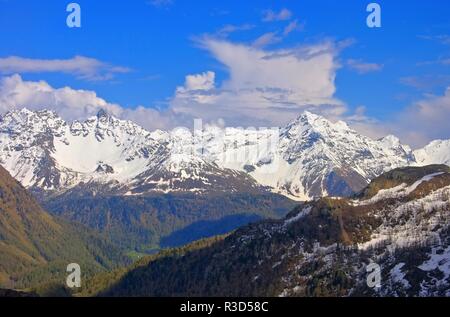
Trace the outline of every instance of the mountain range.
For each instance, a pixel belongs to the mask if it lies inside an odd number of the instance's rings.
[[[148,131],[133,122],[121,120],[102,110],[85,121],[66,122],[54,112],[22,110],[8,112],[0,118],[0,163],[37,198],[40,204],[54,216],[85,225],[103,234],[120,247],[146,254],[162,247],[179,246],[201,238],[222,234],[259,219],[284,217],[298,202],[326,196],[349,196],[361,190],[374,178],[397,167],[450,163],[450,141],[434,141],[424,148],[414,151],[393,136],[373,140],[354,131],[344,122],[333,122],[307,111],[285,127],[278,129],[254,129],[222,128],[215,126],[195,127],[193,132],[186,128],[178,128],[171,131]]]
[[[18,111],[11,111],[0,117],[0,163],[27,188],[43,191],[47,194],[59,194],[87,184],[92,192],[108,192],[123,196],[136,196],[151,193],[171,193],[238,192],[268,189],[296,200],[307,200],[328,195],[345,196],[361,190],[374,178],[397,167],[436,164],[450,164],[450,140],[432,142],[424,148],[413,151],[409,146],[401,144],[398,138],[391,135],[379,140],[373,140],[354,131],[345,123],[341,121],[334,123],[320,116],[306,112],[282,129],[241,129],[233,128],[221,129],[216,126],[208,126],[192,133],[187,129],[176,129],[172,131],[148,131],[132,122],[118,119],[101,110],[97,115],[84,121],[67,122],[51,111],[32,111],[23,109]]]

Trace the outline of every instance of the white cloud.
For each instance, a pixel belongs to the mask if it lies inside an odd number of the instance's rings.
[[[121,112],[119,117],[123,119],[130,120],[151,131],[157,129],[163,129],[161,130],[171,129],[180,126],[191,128],[193,125],[192,117],[188,116],[174,113],[171,109],[155,109],[142,106],[139,106],[135,108],[122,108]]]
[[[422,147],[431,141],[437,139],[448,139],[450,136],[450,126],[448,123],[450,116],[450,87],[448,87],[443,95],[439,96],[433,95],[425,95],[423,99],[402,110],[395,113],[385,120],[381,121],[371,118],[365,115],[364,108],[360,108],[351,116],[344,117],[344,120],[348,122],[350,126],[360,132],[373,138],[379,138],[389,134],[397,135],[404,143],[416,148]]]
[[[285,8],[284,8],[277,12],[270,10],[268,10],[264,12],[263,21],[266,22],[279,21],[283,21],[288,20],[292,18],[292,12],[289,10]]]
[[[185,79],[185,83],[184,86],[177,87],[176,92],[176,99],[184,99],[189,100],[196,103],[202,104],[213,103],[216,97],[208,92],[211,91],[215,88],[215,72],[209,71],[201,74],[187,75]]]
[[[186,76],[185,83],[184,87],[179,88],[180,90],[185,91],[206,90],[213,89],[215,85],[215,73],[211,71],[209,71],[201,74],[191,75]]]
[[[324,115],[331,120],[343,120],[359,132],[374,138],[380,138],[390,133],[399,136],[403,142],[414,147],[420,147],[435,139],[448,139],[450,135],[450,126],[447,121],[450,116],[450,86],[441,96],[427,95],[421,100],[403,110],[396,113],[383,122],[365,115],[365,107],[358,107],[351,115],[347,114],[345,105],[326,94],[318,99],[302,97],[289,93],[282,81],[274,81],[282,87],[269,89],[248,86],[242,89],[233,89],[235,84],[229,80],[216,89],[213,72],[207,72],[196,76],[188,76],[184,87],[179,87],[170,107],[166,109],[154,109],[141,106],[134,108],[124,108],[117,104],[111,103],[99,97],[94,91],[76,90],[68,87],[54,88],[44,81],[35,82],[25,81],[18,75],[1,78],[0,83],[0,113],[25,107],[34,110],[48,109],[55,111],[66,120],[83,119],[96,114],[100,109],[104,109],[120,118],[131,120],[150,130],[159,129],[169,129],[179,126],[192,127],[194,118],[202,118],[206,122],[218,122],[231,126],[282,126],[300,114],[305,109]],[[324,102],[327,97],[329,102]]]
[[[97,96],[95,92],[83,90],[75,90],[68,87],[58,88],[54,88],[44,81],[35,82],[25,81],[17,74],[9,77],[5,77],[0,80],[0,114],[15,109],[20,109],[25,107],[32,110],[40,110],[44,109],[56,111],[61,117],[67,120],[83,120],[90,116],[95,115],[101,108],[120,118],[132,120],[151,130],[159,128],[167,128],[181,123],[184,118],[181,116],[175,117],[171,110],[161,111],[140,106],[134,109],[130,109],[124,108],[117,104],[111,103]]]
[[[103,108],[116,115],[120,114],[120,108],[118,105],[109,103],[103,99],[98,97],[95,92],[82,90],[74,90],[68,87],[56,89],[52,87],[47,83],[43,81],[35,82],[25,81],[18,75],[14,75],[9,77],[4,77],[0,82],[0,108],[1,112],[17,109],[25,107],[35,110],[42,109],[54,110],[63,116],[70,119],[76,119],[85,118],[96,113],[99,109]]]
[[[259,48],[260,48],[273,44],[280,42],[282,39],[282,38],[278,36],[276,32],[269,32],[262,35],[253,42],[252,46]]]
[[[229,80],[225,82],[224,88],[237,90],[242,88],[277,89],[288,90],[295,94],[303,95],[304,99],[329,98],[335,93],[334,81],[337,65],[335,61],[335,51],[332,43],[328,42],[291,49],[268,51],[257,49],[241,44],[211,39],[204,39],[203,46],[214,55],[213,56],[229,70]]]
[[[380,71],[385,67],[381,64],[373,63],[367,63],[360,60],[352,59],[348,59],[347,61],[347,65],[349,68],[354,70],[361,74],[365,74],[371,72],[375,72]]]
[[[443,95],[439,96],[433,95],[428,95],[423,99],[415,103],[395,118],[393,129],[397,130],[397,133],[414,146],[418,146],[423,145],[433,139],[442,138],[448,139],[450,136],[450,127],[449,123],[450,113],[450,87],[448,87]]]
[[[33,59],[14,56],[4,58],[0,58],[0,73],[7,74],[22,73],[33,73],[56,72],[72,74],[81,79],[92,80],[105,80],[112,79],[116,73],[125,73],[130,71],[130,69],[125,67],[115,66],[109,64],[95,59],[82,56],[76,56],[70,59]]]
[[[344,116],[340,118],[346,122],[350,126],[357,131],[362,134],[370,137],[374,139],[379,139],[393,132],[391,130],[388,126],[383,125],[380,121],[370,117],[366,115],[366,106],[358,106],[353,113]]]
[[[209,51],[218,61],[226,67],[229,75],[219,86],[209,83],[207,89],[197,90],[187,89],[187,79],[184,88],[178,88],[175,96],[172,101],[172,110],[178,114],[186,114],[202,118],[207,121],[221,118],[231,125],[274,125],[283,124],[294,118],[302,111],[307,109],[336,116],[344,112],[345,108],[343,103],[334,98],[335,88],[334,82],[336,70],[338,66],[336,60],[337,49],[332,42],[328,42],[289,49],[268,51],[242,44],[238,44],[227,41],[208,38],[204,38],[201,42],[202,47]],[[201,82],[200,78],[205,78],[205,74],[191,77]]]

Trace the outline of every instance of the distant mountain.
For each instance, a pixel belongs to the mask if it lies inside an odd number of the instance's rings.
[[[229,128],[223,134],[219,128],[209,126],[192,134],[184,129],[177,129],[171,132],[159,131],[150,132],[131,122],[117,119],[103,111],[85,121],[66,122],[51,111],[31,111],[24,109],[10,112],[0,117],[0,163],[18,180],[28,188],[42,189],[46,192],[60,193],[88,183],[93,193],[106,191],[124,196],[144,195],[150,193],[174,193],[237,192],[259,190],[263,187],[297,200],[303,200],[330,195],[349,195],[365,187],[371,179],[393,168],[412,165],[445,164],[450,163],[450,141],[437,141],[420,150],[413,151],[392,135],[379,140],[373,140],[357,133],[342,122],[333,123],[320,116],[307,112],[279,131],[267,129],[258,131]],[[274,147],[263,146],[276,139]]]
[[[41,204],[52,214],[84,224],[107,235],[125,248],[146,252],[164,246],[175,246],[212,235],[224,233],[222,227],[231,230],[263,217],[283,217],[294,205],[290,198],[297,201],[326,196],[349,196],[361,190],[373,179],[383,173],[397,167],[449,162],[450,143],[446,141],[433,142],[422,150],[413,151],[392,135],[379,140],[373,140],[357,133],[342,122],[333,123],[320,116],[306,112],[284,128],[256,130],[207,126],[193,134],[186,129],[150,132],[129,121],[120,120],[103,111],[85,121],[66,122],[53,112],[22,110],[10,112],[0,117],[0,164],[36,196]]]
[[[38,188],[50,192],[61,192],[87,183],[100,185],[101,191],[130,196],[153,192],[157,193],[218,191],[239,192],[245,189],[257,189],[261,186],[244,172],[222,168],[213,162],[189,152],[192,140],[186,130],[170,133],[161,131],[149,132],[131,122],[117,119],[103,111],[83,122],[67,123],[53,112],[47,111],[34,112],[24,109],[20,111],[10,112],[0,118],[0,144],[2,148],[0,163],[27,188]]]
[[[144,259],[127,272],[121,272],[108,282],[99,278],[95,281],[104,289],[98,294],[110,296],[362,296],[450,296],[450,167],[443,165],[399,168],[375,178],[368,187],[352,198],[322,198],[298,207],[282,220],[267,220],[241,228],[226,238],[204,247],[164,254],[155,258]],[[375,263],[380,269],[380,287],[372,288],[366,281],[372,281],[367,270]],[[91,285],[91,291],[96,288]]]
[[[39,284],[44,284],[54,280],[60,282],[64,281],[66,266],[71,263],[79,263],[83,269],[84,276],[125,263],[119,250],[100,236],[81,226],[77,226],[55,218],[43,210],[28,191],[9,175],[10,174],[0,166],[0,287],[24,288]]]
[[[421,165],[434,164],[438,163],[443,164],[450,165],[450,140],[437,140],[432,142],[428,145],[423,148],[418,150],[414,152],[417,164]]]

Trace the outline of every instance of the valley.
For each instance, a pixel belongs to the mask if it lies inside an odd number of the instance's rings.
[[[263,221],[243,227],[208,246],[179,253],[168,253],[159,257],[145,260],[122,272],[107,288],[97,289],[97,296],[217,296],[221,297],[312,296],[450,296],[450,286],[450,199],[450,170],[447,165],[397,169],[375,179],[367,189],[354,198],[322,198],[296,208],[283,219]],[[374,264],[381,266],[380,287],[369,287],[367,266]],[[378,196],[382,191],[391,193]],[[400,185],[404,188],[398,191]]]

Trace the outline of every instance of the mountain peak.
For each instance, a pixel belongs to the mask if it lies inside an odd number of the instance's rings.
[[[250,166],[252,177],[262,185],[271,187],[274,191],[305,200],[325,194],[346,195],[362,188],[371,179],[390,169],[415,164],[450,163],[450,142],[435,143],[420,151],[413,152],[396,137],[389,136],[377,141],[358,133],[341,121],[334,122],[318,114],[306,111],[280,131],[278,143],[270,151],[255,149],[260,146],[266,148],[268,138],[263,137],[248,141],[246,134],[236,142],[231,139],[223,141],[212,132],[205,139],[201,156],[194,155],[187,157],[180,155],[180,150],[190,149],[194,140],[191,135],[172,131],[148,131],[132,121],[124,120],[115,117],[104,109],[84,121],[67,122],[50,111],[32,111],[24,109],[21,115],[19,109],[0,120],[0,162],[27,187],[40,186],[45,189],[63,189],[89,180],[114,181],[135,187],[135,180],[141,180],[148,176],[155,177],[154,182],[164,182],[174,172],[171,163],[177,163],[177,173],[188,157],[190,168],[200,175],[204,172],[199,161],[214,162],[219,169],[229,169],[240,172],[248,172]],[[95,173],[100,161],[112,167],[113,173]],[[226,162],[221,158],[231,156],[244,159],[240,161]],[[169,176],[160,181],[160,171]],[[50,175],[48,165],[53,166]],[[43,186],[42,179],[49,181]],[[102,166],[99,171],[109,169]],[[183,179],[189,178],[183,173]]]
[[[386,145],[391,147],[393,146],[397,146],[401,144],[400,139],[397,137],[393,135],[388,135],[378,140],[380,141],[380,142]]]
[[[29,108],[20,108],[22,109],[13,108],[5,113],[2,117],[3,118],[23,117],[27,117],[33,115],[34,113],[33,111],[28,109]]]
[[[303,113],[299,115],[296,119],[289,123],[286,127],[287,130],[290,130],[296,127],[301,126],[313,126],[315,121],[316,121],[321,118],[323,118],[318,115],[308,111],[304,111]]]
[[[309,111],[305,111],[297,118],[296,122],[300,122],[304,124],[314,125],[315,122],[319,120],[326,120],[325,118],[317,114],[313,113]]]
[[[0,119],[7,120],[11,120],[15,122],[21,122],[25,124],[31,120],[30,124],[34,123],[35,125],[37,119],[39,121],[44,121],[50,119],[59,119],[58,115],[55,111],[49,110],[33,110],[26,108],[22,108],[20,109],[13,109],[9,111],[3,115],[0,115]]]
[[[304,118],[312,120],[315,120],[319,118],[323,118],[322,117],[316,114],[309,111],[304,111],[300,116],[300,118]]]
[[[322,116],[308,111],[304,111],[298,118],[286,126],[285,131],[292,135],[292,134],[297,135],[303,131],[308,130],[314,131],[320,134],[328,135],[330,130],[339,131],[346,131],[351,129],[345,122],[341,121],[333,122]]]
[[[101,108],[98,112],[96,116],[97,116],[98,119],[105,118],[109,118],[110,116],[109,114],[105,109]]]

